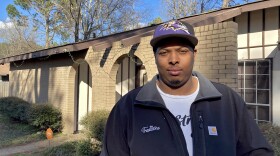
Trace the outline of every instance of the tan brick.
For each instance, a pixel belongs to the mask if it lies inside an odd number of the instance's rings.
[[[237,57],[236,52],[232,51],[221,51],[223,52],[218,52],[220,56],[221,55],[229,56],[233,56]]]
[[[213,25],[208,25],[209,30],[213,30]]]
[[[226,69],[237,69],[237,64],[232,64],[230,65],[226,65]]]
[[[225,59],[229,60],[229,59],[233,60],[237,60],[237,56],[235,55],[236,56],[232,55],[234,56],[230,55],[229,55],[225,57],[227,58]]]
[[[205,31],[205,26],[201,26],[200,29],[201,32]]]
[[[213,32],[211,33],[215,34],[219,34],[220,32],[220,30],[213,30]]]
[[[225,56],[219,56],[221,55],[214,57],[213,56],[213,60],[225,60]]]
[[[208,35],[206,36],[211,35],[213,34],[213,31],[208,31],[204,33],[206,34],[204,35]]]
[[[223,28],[223,23],[218,23],[218,28],[221,29]]]
[[[208,57],[218,56],[218,54],[216,53],[207,53],[206,55],[208,60]]]
[[[217,23],[213,25],[213,29],[219,29],[219,27],[218,23]]]
[[[223,22],[222,25],[223,23],[223,28],[227,28],[228,24],[228,22]]]
[[[204,31],[208,31],[209,29],[209,25],[205,25],[204,27]]]
[[[223,47],[230,46],[233,44],[230,42],[222,42],[218,44],[217,48],[219,45],[219,47]]]
[[[218,43],[214,43],[212,44],[207,44],[207,48],[219,47],[218,46],[220,45]]]
[[[227,46],[226,49],[228,51],[237,51],[237,47],[233,46]]]
[[[215,65],[219,64],[219,61],[212,61],[210,60],[205,63],[208,65]]]
[[[219,37],[219,35],[217,33],[216,35],[212,35],[212,39],[220,38]]]
[[[236,64],[237,60],[219,60],[219,64],[224,64],[225,65],[232,64]]]
[[[206,49],[207,48],[207,44],[205,44],[201,45],[200,42],[197,47],[196,48],[196,49]],[[199,51],[200,51],[201,50],[199,50]]]
[[[225,65],[213,65],[212,68],[215,69],[225,69]]]
[[[201,28],[203,27],[194,27],[195,34],[197,32],[201,32]]]
[[[208,44],[209,42],[208,40],[202,40],[202,41],[199,41],[199,43],[200,45]],[[211,41],[210,42],[211,42]]]

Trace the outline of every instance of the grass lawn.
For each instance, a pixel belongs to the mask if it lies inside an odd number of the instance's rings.
[[[25,144],[31,142],[45,139],[45,138],[44,134],[40,133],[37,133],[36,129],[29,125],[20,123],[21,122],[11,120],[10,118],[0,114],[0,139],[0,148],[1,148],[13,145],[18,145]]]

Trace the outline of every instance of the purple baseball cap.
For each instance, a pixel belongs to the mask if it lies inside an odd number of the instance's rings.
[[[155,29],[153,37],[151,41],[150,40],[150,44],[154,49],[158,46],[157,45],[161,40],[172,37],[177,37],[185,39],[191,43],[194,48],[198,43],[198,39],[195,36],[194,30],[192,26],[190,24],[186,23],[184,23],[184,24],[177,20],[173,20],[168,22],[167,22],[160,25]]]

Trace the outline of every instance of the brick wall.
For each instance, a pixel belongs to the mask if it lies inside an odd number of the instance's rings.
[[[237,89],[237,46],[237,23],[231,22],[218,23],[218,24],[202,26],[195,29],[195,33],[199,40],[199,43],[197,47],[198,51],[195,62],[194,70],[201,72],[204,75],[212,81],[221,83],[225,84],[235,90]]]

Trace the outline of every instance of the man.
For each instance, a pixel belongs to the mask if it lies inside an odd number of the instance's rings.
[[[186,23],[185,25],[180,22],[175,20],[160,25],[156,28],[153,38],[150,43],[153,48],[155,57],[158,73],[152,80],[145,85],[130,92],[118,101],[108,118],[102,152],[103,156],[193,156],[258,156],[268,156],[273,155],[273,150],[262,135],[254,120],[248,114],[245,103],[240,96],[232,90],[224,85],[212,82],[207,79],[197,72],[193,72],[193,67],[196,54],[195,47],[199,40],[195,37],[193,27]]]

